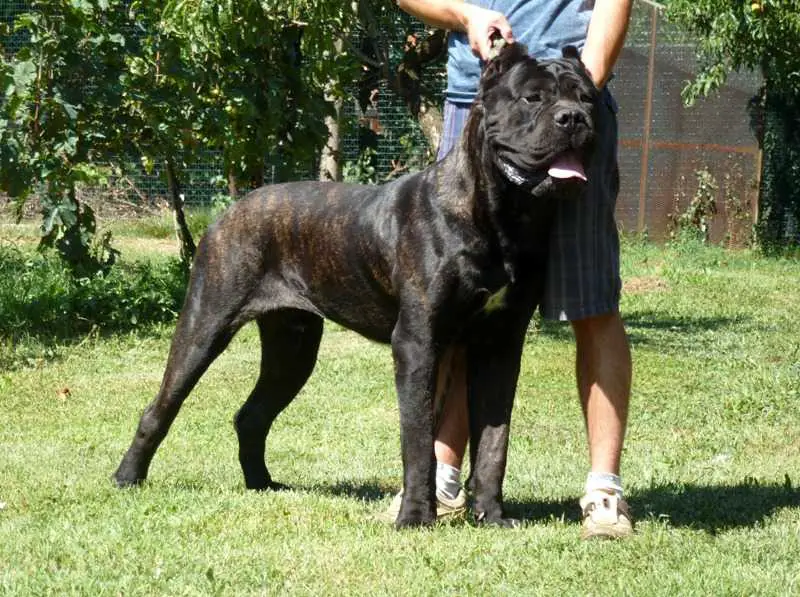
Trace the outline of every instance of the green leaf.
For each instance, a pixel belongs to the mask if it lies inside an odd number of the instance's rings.
[[[36,80],[37,74],[37,68],[35,63],[31,60],[26,60],[15,63],[14,69],[12,77],[14,82],[14,86],[19,90],[24,89],[29,86],[32,82]]]
[[[72,7],[87,16],[93,15],[94,11],[94,7],[92,2],[88,0],[71,0],[69,3]]]
[[[71,132],[66,132],[66,137],[61,141],[54,144],[54,151],[56,156],[66,161],[77,153],[78,136]]]
[[[78,114],[78,107],[75,106],[65,101],[61,101],[60,104],[62,108],[67,115],[70,120],[74,122],[77,118]]]

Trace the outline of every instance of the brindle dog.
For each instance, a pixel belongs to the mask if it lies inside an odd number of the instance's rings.
[[[391,344],[400,413],[404,495],[396,527],[433,523],[435,518],[434,405],[438,364],[447,348],[457,343],[467,348],[471,470],[470,483],[477,520],[499,524],[512,524],[503,517],[502,492],[511,412],[526,329],[540,299],[554,204],[582,184],[566,179],[588,159],[592,144],[597,93],[574,48],[566,48],[562,59],[538,61],[530,57],[522,44],[509,44],[487,65],[460,144],[444,160],[424,170],[377,187],[321,182],[299,182],[261,187],[230,207],[208,231],[199,245],[184,306],[175,331],[160,391],[143,414],[132,443],[114,476],[119,487],[143,482],[155,452],[193,386],[244,323],[256,320],[262,345],[261,369],[255,388],[235,417],[240,461],[248,489],[278,489],[265,464],[265,439],[275,418],[299,392],[313,370],[326,317],[376,341]]]

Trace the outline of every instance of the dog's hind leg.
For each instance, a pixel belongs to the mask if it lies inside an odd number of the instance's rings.
[[[182,404],[197,382],[217,356],[225,349],[240,325],[233,322],[236,314],[233,310],[226,311],[205,307],[198,311],[191,308],[185,308],[181,315],[174,334],[166,367],[159,392],[143,413],[133,440],[114,475],[115,483],[121,487],[137,484],[146,479],[150,463],[159,445],[166,435]]]
[[[288,405],[301,389],[314,369],[323,328],[323,319],[317,315],[306,311],[284,309],[263,315],[257,320],[262,346],[260,374],[255,387],[244,404],[235,416],[234,423],[239,443],[239,457],[247,489],[279,489],[284,487],[273,482],[265,462],[265,449],[266,437],[275,418]]]

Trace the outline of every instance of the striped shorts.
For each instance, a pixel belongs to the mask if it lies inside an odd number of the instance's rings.
[[[542,315],[548,319],[574,321],[618,311],[621,284],[619,269],[619,242],[614,211],[619,188],[619,176],[617,162],[617,131],[616,104],[610,93],[605,89],[601,100],[602,104],[596,123],[596,147],[593,160],[587,172],[588,181],[584,197],[578,200],[559,202],[552,232],[545,293],[540,308]],[[443,133],[437,159],[442,159],[457,144],[471,105],[445,101]]]

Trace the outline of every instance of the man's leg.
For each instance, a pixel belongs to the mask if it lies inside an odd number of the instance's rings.
[[[591,471],[619,475],[621,454],[626,427],[631,383],[631,358],[627,338],[622,321],[618,313],[588,318],[572,322],[576,340],[576,375],[579,394],[586,424]]]
[[[464,346],[456,346],[447,350],[440,366],[437,387],[437,404],[441,399],[442,403],[438,411],[439,417],[435,445],[435,454],[437,463],[442,463],[460,470],[463,462],[469,435],[468,422],[466,376],[466,354]]]
[[[464,346],[455,346],[447,349],[440,365],[437,383],[437,425],[434,449],[437,465],[436,480],[437,516],[441,517],[463,512],[466,508],[466,497],[461,484],[461,469],[469,437],[466,372],[466,351]]]
[[[626,427],[630,394],[632,364],[627,338],[619,313],[615,312],[572,322],[576,338],[576,378],[585,420],[590,460],[590,472],[587,479],[586,492],[580,503],[584,514],[582,537],[620,538],[632,534],[632,518],[623,497],[620,474],[620,461]]]

